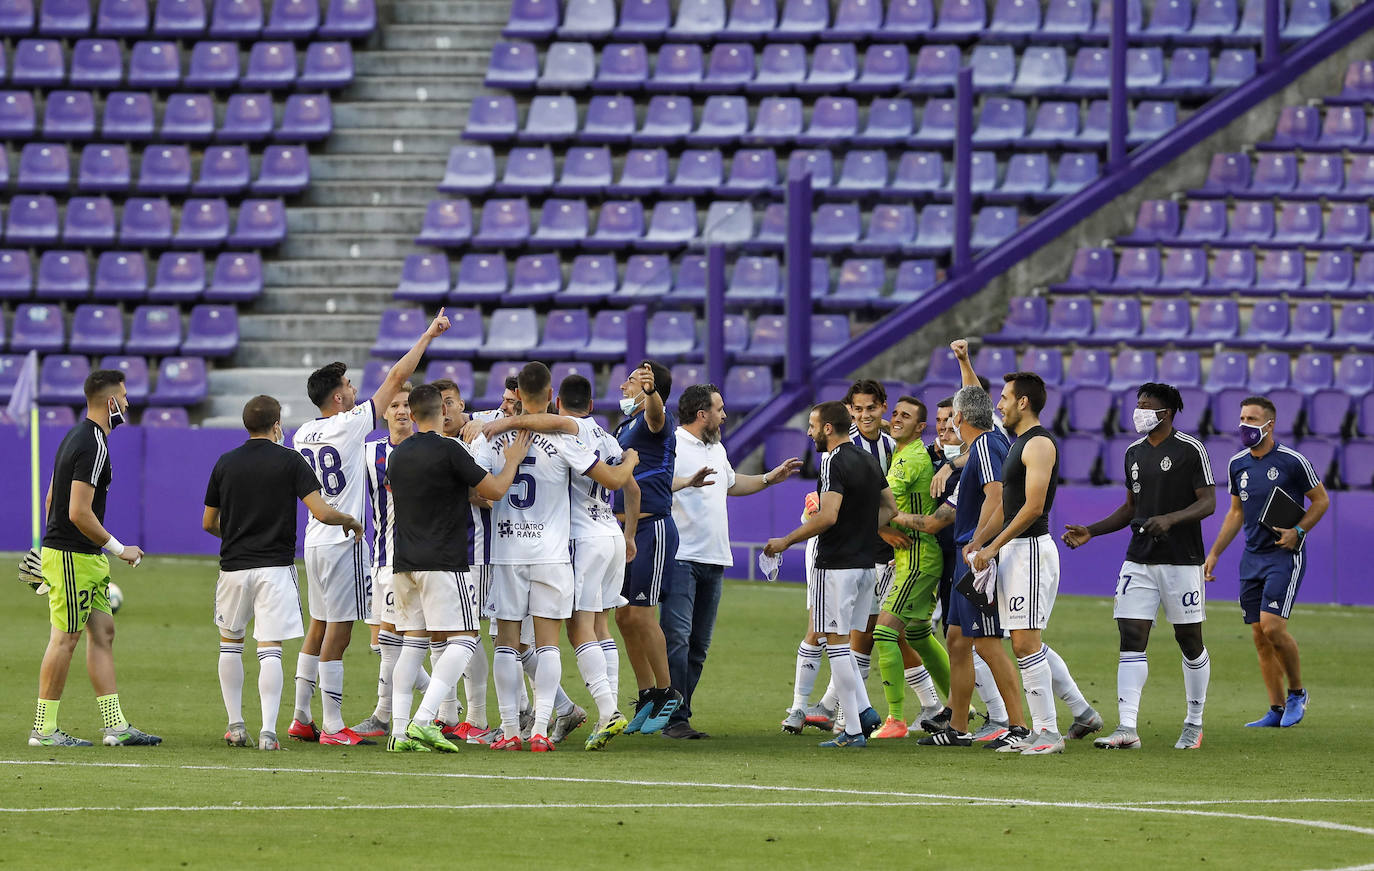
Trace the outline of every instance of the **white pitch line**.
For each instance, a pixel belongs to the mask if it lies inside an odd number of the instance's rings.
[[[1328,869],[1310,869],[1310,871],[1374,871],[1374,863],[1354,866],[1344,866],[1340,868]]]
[[[0,760],[0,765],[37,766],[108,767],[143,769],[324,774],[467,779],[524,782],[546,782],[630,786],[699,788],[771,792],[804,793],[947,802],[978,805],[1093,810],[1235,819],[1257,822],[1278,823],[1353,833],[1374,837],[1374,829],[1329,821],[1136,804],[1114,804],[1094,802],[1048,801],[1019,798],[964,796],[947,794],[873,790],[849,790],[817,787],[682,781],[658,781],[558,776],[479,774],[459,772],[407,771],[386,771],[359,769],[248,767],[217,765],[150,765],[145,763],[61,762],[50,760]]]
[[[1196,800],[1156,800],[1134,801],[1104,802],[1104,804],[1115,804],[1123,806],[1199,806],[1222,805],[1257,804],[1365,804],[1374,803],[1374,798],[1318,797],[1309,797],[1305,798],[1267,798]]]
[[[844,807],[875,807],[890,808],[898,806],[924,807],[966,805],[961,802],[925,802],[896,805],[890,802],[823,801],[811,802],[765,802],[730,802],[588,803],[479,803],[457,804],[363,804],[341,805],[239,805],[173,806],[85,806],[34,808],[0,807],[0,814],[112,812],[289,811],[312,811],[459,810],[524,810],[569,809],[603,810],[636,809],[801,808]]]

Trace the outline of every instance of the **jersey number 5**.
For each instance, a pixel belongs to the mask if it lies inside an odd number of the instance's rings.
[[[520,461],[521,470],[515,475],[514,485],[521,487],[518,495],[514,489],[510,494],[510,503],[514,508],[522,510],[527,509],[535,503],[536,482],[533,476],[523,470],[526,465],[533,467],[536,461],[534,457],[527,456]]]

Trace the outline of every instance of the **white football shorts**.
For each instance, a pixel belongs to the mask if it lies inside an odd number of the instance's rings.
[[[1205,608],[1206,601],[1202,567],[1193,565],[1143,564],[1127,560],[1122,565],[1116,588],[1114,604],[1114,618],[1125,619],[1154,620],[1162,603],[1167,622],[1177,625],[1202,622],[1206,619]]]
[[[254,638],[261,642],[278,642],[304,636],[300,605],[296,566],[291,565],[220,572],[215,589],[215,623],[225,638],[243,639],[249,620],[254,621]]]
[[[623,535],[605,535],[573,540],[572,560],[574,575],[574,610],[596,612],[606,611],[628,603],[621,595],[626,567],[626,545]]]
[[[572,615],[575,584],[571,562],[521,565],[492,565],[492,588],[488,614],[499,620],[514,621],[530,616],[552,619],[566,619]]]
[[[1045,630],[1057,594],[1060,572],[1059,555],[1052,535],[1044,535],[1034,538],[1016,538],[1004,545],[997,556],[998,572],[996,587],[1000,622],[1004,631],[1036,629]]]
[[[446,571],[419,571],[415,572],[394,572],[392,579],[396,616],[395,625],[398,631],[475,632],[478,628],[479,612],[477,592],[467,573]]]
[[[312,619],[327,622],[352,622],[369,618],[370,559],[366,543],[359,539],[351,538],[343,542],[306,547],[304,553],[307,581],[309,614]]]
[[[877,580],[875,568],[835,569],[815,568],[814,573],[812,616],[812,628],[814,632],[845,635],[853,631],[864,631],[867,627],[870,604],[873,598]]]

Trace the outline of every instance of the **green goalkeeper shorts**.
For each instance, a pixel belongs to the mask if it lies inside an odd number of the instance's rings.
[[[882,611],[894,615],[907,624],[929,621],[933,613],[937,597],[940,573],[920,570],[916,567],[903,566],[899,559],[892,588],[882,604]]]
[[[93,609],[112,614],[108,596],[110,579],[108,559],[104,553],[91,554],[77,553],[43,547],[41,553],[43,575],[50,586],[49,594],[50,616],[53,627],[65,632],[76,633],[83,630]]]

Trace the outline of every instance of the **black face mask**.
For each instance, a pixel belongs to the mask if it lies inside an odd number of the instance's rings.
[[[124,411],[120,408],[118,400],[114,397],[110,397],[109,403],[107,407],[109,412],[109,429],[112,431],[119,426],[125,423],[126,419]]]

